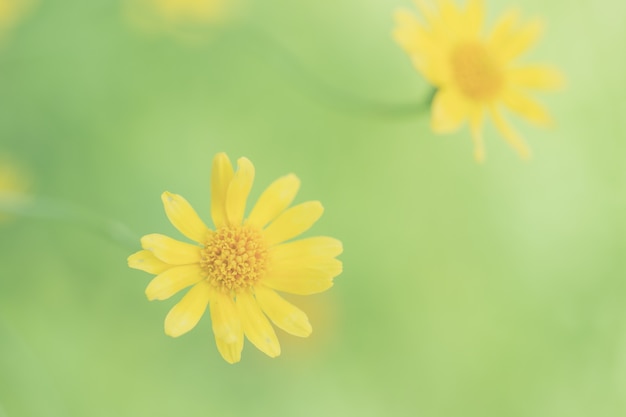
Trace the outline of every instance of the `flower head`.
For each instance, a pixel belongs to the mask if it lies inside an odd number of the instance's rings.
[[[334,258],[342,252],[342,242],[329,237],[314,237],[293,241],[291,240],[310,228],[322,215],[322,205],[316,201],[305,202],[289,208],[300,186],[298,178],[292,174],[277,179],[263,192],[245,220],[244,215],[255,172],[252,163],[246,158],[239,158],[236,173],[225,153],[219,153],[214,157],[211,185],[211,215],[215,229],[209,229],[186,200],[178,195],[166,192],[162,196],[167,217],[180,232],[195,243],[184,243],[159,234],[146,235],[141,240],[143,249],[128,258],[128,266],[158,275],[147,286],[146,293],[149,300],[164,300],[186,288],[191,287],[179,303],[171,309],[165,320],[165,333],[173,337],[180,336],[195,327],[208,306],[218,350],[226,361],[234,363],[240,360],[245,335],[252,344],[271,357],[280,355],[280,346],[270,320],[278,327],[295,336],[307,337],[312,331],[306,314],[282,298],[276,291],[304,295],[325,291],[333,285],[333,278],[342,272],[342,263]]]
[[[488,35],[481,34],[484,17],[484,9],[482,0],[468,0],[465,8],[459,8],[450,0],[437,0],[438,8],[432,7],[427,0],[415,0],[426,21],[422,23],[409,12],[404,10],[397,11],[394,37],[410,56],[415,67],[437,90],[432,104],[431,127],[435,133],[447,133],[457,131],[465,121],[469,121],[477,161],[483,161],[485,156],[482,133],[485,114],[489,115],[500,133],[523,158],[531,155],[524,141],[501,115],[502,106],[537,125],[543,126],[550,125],[552,120],[545,108],[527,94],[527,90],[551,90],[561,86],[562,78],[559,72],[550,67],[539,65],[522,65],[517,62],[517,58],[531,48],[541,35],[542,25],[537,19],[520,25],[518,13],[514,10],[502,16]]]

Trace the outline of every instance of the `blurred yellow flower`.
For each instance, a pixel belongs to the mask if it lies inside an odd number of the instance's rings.
[[[546,109],[527,94],[526,90],[551,90],[562,86],[562,76],[556,69],[541,65],[519,65],[516,59],[533,46],[542,33],[541,21],[535,20],[519,25],[519,12],[511,11],[502,16],[487,36],[481,34],[485,11],[482,0],[468,0],[465,9],[458,8],[451,0],[438,0],[436,9],[426,0],[415,0],[425,19],[425,25],[407,10],[401,10],[396,13],[395,39],[410,56],[414,65],[437,90],[432,104],[431,127],[435,133],[449,133],[458,130],[468,119],[474,144],[475,156],[478,161],[483,161],[485,157],[483,141],[483,124],[485,113],[490,116],[499,132],[523,158],[530,157],[530,152],[524,141],[502,116],[501,111],[502,106],[537,125],[546,126],[551,124],[552,120]]]
[[[125,12],[130,21],[137,27],[146,32],[166,32],[185,39],[196,40],[203,37],[206,31],[228,19],[233,11],[234,0],[125,0]]]
[[[0,36],[2,36],[16,25],[31,6],[33,2],[32,0],[0,0]]]
[[[27,199],[30,180],[23,167],[12,158],[7,155],[0,155],[0,203],[12,206],[18,204],[24,203]],[[11,217],[2,211],[0,207],[0,222],[5,222]]]
[[[245,220],[244,215],[248,195],[252,187],[255,171],[251,162],[246,158],[239,158],[236,173],[225,153],[219,153],[214,157],[211,184],[211,215],[216,230],[209,229],[183,197],[166,192],[161,196],[167,216],[179,232],[198,244],[184,243],[159,234],[146,235],[141,240],[142,250],[130,256],[127,261],[130,267],[158,275],[147,285],[146,294],[149,300],[165,300],[188,286],[192,286],[180,302],[171,309],[165,320],[165,333],[173,337],[178,337],[195,327],[208,306],[218,350],[227,362],[236,364],[240,359],[245,336],[260,350],[271,357],[280,355],[280,345],[268,318],[278,327],[295,336],[307,337],[312,331],[306,314],[282,298],[276,291],[302,295],[307,295],[325,291],[333,285],[333,278],[342,272],[342,263],[334,258],[342,252],[342,242],[329,237],[312,237],[295,241],[289,241],[309,229],[322,215],[324,207],[317,201],[310,201],[288,208],[295,197],[300,185],[299,180],[293,173],[277,179],[263,192]]]

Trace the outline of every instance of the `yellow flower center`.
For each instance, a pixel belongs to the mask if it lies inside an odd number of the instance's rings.
[[[487,49],[483,44],[476,42],[469,42],[457,46],[452,53],[451,60],[454,77],[461,91],[470,99],[481,101],[491,99],[497,95],[503,84],[503,78],[501,70]]]
[[[210,236],[201,252],[201,266],[207,273],[207,279],[215,287],[225,292],[238,291],[251,287],[264,275],[267,267],[268,249],[265,241],[259,230],[244,226],[227,226],[219,229]]]

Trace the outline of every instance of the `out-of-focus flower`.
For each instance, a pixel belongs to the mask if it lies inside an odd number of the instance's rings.
[[[149,300],[163,300],[192,285],[180,302],[171,309],[165,320],[165,333],[173,337],[178,337],[194,328],[209,305],[213,329],[218,350],[227,362],[234,363],[240,360],[245,335],[252,344],[271,357],[280,355],[280,345],[268,318],[278,327],[295,336],[306,337],[313,331],[306,314],[280,296],[276,291],[302,295],[307,295],[325,291],[333,285],[333,278],[342,272],[342,263],[335,258],[343,251],[341,241],[328,237],[313,237],[294,241],[290,241],[310,228],[322,216],[323,206],[317,201],[310,201],[288,208],[295,197],[300,185],[299,179],[292,174],[277,179],[263,192],[245,220],[244,215],[255,172],[252,163],[246,158],[239,158],[236,173],[225,153],[219,153],[214,157],[211,185],[211,214],[216,230],[209,229],[183,197],[167,192],[163,193],[162,199],[168,218],[179,231],[197,244],[184,243],[159,234],[146,235],[141,240],[143,249],[128,258],[129,266],[157,275],[147,287],[146,294]]]
[[[32,6],[33,0],[0,0],[0,39],[4,37],[6,33],[12,30],[17,25],[24,15]]]
[[[30,187],[30,179],[24,168],[11,157],[7,155],[0,155],[0,223],[7,221],[11,216],[3,212],[2,207],[5,206],[15,207],[26,202],[28,198],[28,191]]]
[[[554,90],[563,84],[561,73],[551,67],[540,65],[522,65],[517,62],[517,58],[531,48],[540,37],[542,30],[541,21],[535,20],[520,25],[518,11],[510,11],[501,17],[488,35],[481,34],[485,12],[482,0],[469,0],[464,9],[458,7],[450,0],[437,0],[438,7],[434,8],[425,0],[415,0],[426,22],[421,22],[407,10],[399,10],[396,15],[397,25],[394,32],[394,38],[410,56],[414,65],[437,90],[432,104],[431,127],[435,133],[447,133],[457,131],[465,121],[469,121],[477,161],[482,161],[485,157],[483,142],[483,123],[485,114],[489,115],[499,132],[522,157],[530,157],[530,152],[524,141],[503,117],[501,110],[502,106],[535,124],[542,126],[550,125],[553,121],[545,108],[528,95],[527,90]]]
[[[231,19],[235,10],[236,0],[125,0],[125,14],[134,26],[147,33],[169,33],[180,38],[188,40],[197,40],[207,36],[215,27],[223,24]]]

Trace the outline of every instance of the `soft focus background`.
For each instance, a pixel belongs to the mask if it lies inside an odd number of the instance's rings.
[[[420,102],[430,90],[391,37],[394,9],[414,6],[407,0],[336,1],[242,0],[224,15],[198,6],[191,15],[177,9],[176,2],[160,1],[165,18],[145,0],[38,1],[0,21],[0,152],[27,172],[29,192],[58,204],[77,206],[127,226],[137,240],[115,239],[120,229],[99,231],[77,218],[48,219],[45,206],[37,217],[5,216],[0,224],[0,417],[262,416],[609,417],[626,415],[626,56],[626,7],[622,1],[512,0],[487,0],[489,24],[510,6],[518,6],[526,17],[543,16],[549,30],[526,60],[553,63],[567,73],[568,90],[541,96],[559,123],[553,131],[544,131],[515,120],[534,152],[532,161],[522,162],[490,126],[486,131],[487,163],[475,164],[468,130],[442,138],[429,133],[427,113],[399,116],[364,112],[345,104],[343,94],[381,103]],[[164,216],[159,194],[166,190],[184,195],[209,222],[209,178],[211,157],[218,151],[251,158],[257,169],[253,199],[276,177],[294,171],[304,184],[297,200],[320,199],[327,212],[308,235],[331,235],[344,241],[344,272],[329,293],[291,299],[310,314],[314,333],[304,341],[279,332],[284,354],[271,360],[246,342],[241,363],[229,366],[217,353],[207,314],[193,332],[175,340],[163,335],[163,318],[179,296],[165,302],[147,302],[143,292],[152,275],[127,268],[126,257],[139,248],[138,236],[158,232],[180,237]],[[9,13],[15,1],[1,0],[0,13]]]

